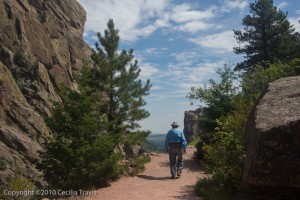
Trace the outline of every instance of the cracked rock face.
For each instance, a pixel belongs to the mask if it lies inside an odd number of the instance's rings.
[[[194,140],[199,136],[201,135],[202,131],[203,128],[199,127],[199,123],[198,120],[200,115],[202,115],[202,110],[200,109],[195,109],[197,110],[193,110],[185,111],[184,118],[184,129],[183,131],[185,135],[187,141],[189,142]]]
[[[289,188],[300,189],[300,76],[290,77],[280,79],[269,84],[266,92],[261,98],[250,116],[248,120],[246,135],[246,144],[247,150],[246,163],[243,182],[245,186],[256,188]]]
[[[76,81],[80,75],[80,70],[84,62],[90,63],[90,57],[91,51],[88,45],[84,41],[82,36],[86,19],[86,13],[76,0],[2,0],[0,3],[0,159],[2,166],[0,169],[0,184],[6,184],[6,177],[18,171],[20,174],[37,182],[41,181],[41,174],[36,170],[31,162],[32,158],[38,158],[37,150],[42,150],[42,144],[47,137],[51,137],[50,132],[42,116],[49,116],[54,102],[61,101],[57,91],[57,86],[62,84],[73,90],[77,89]]]

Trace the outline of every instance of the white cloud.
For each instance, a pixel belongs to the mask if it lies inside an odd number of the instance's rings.
[[[293,27],[294,27],[296,31],[300,33],[300,22],[299,24],[300,17],[294,17],[296,18],[291,18],[289,19],[290,23],[294,25]]]
[[[166,100],[170,101],[172,99],[181,98],[186,96],[187,95],[186,90],[182,91],[183,90],[178,90],[178,88],[176,88],[176,89],[172,87],[171,89],[170,87],[168,92],[164,91],[162,91],[151,94],[152,95],[147,98],[150,99],[153,101],[162,101]]]
[[[107,24],[108,19],[112,18],[114,21],[116,26],[120,31],[120,36],[122,40],[127,41],[131,41],[135,40],[139,37],[145,37],[149,35],[159,28],[163,27],[168,26],[168,18],[163,15],[165,10],[169,4],[169,0],[124,0],[120,1],[116,0],[103,0],[99,1],[89,0],[78,0],[87,12],[87,17],[88,19],[85,28],[86,32],[102,32],[107,28],[106,24]]]
[[[163,88],[162,87],[152,83],[151,91],[155,90],[159,90]]]
[[[218,68],[222,67],[225,61],[220,61],[216,62],[208,63],[203,63],[199,64],[196,68],[192,68],[191,67],[190,72],[188,77],[190,81],[195,82],[204,82],[212,77],[214,77],[213,76]]]
[[[156,49],[158,48],[150,48],[143,50],[146,52],[144,53],[151,54],[156,54],[158,50]]]
[[[229,12],[233,9],[237,9],[242,10],[248,6],[248,4],[247,0],[228,0],[224,1],[224,4],[221,10],[224,12]]]
[[[85,27],[85,38],[95,41],[94,35],[98,32],[102,33],[107,27],[107,22],[109,19],[113,19],[116,27],[119,31],[120,37],[122,41],[134,41],[142,37],[147,37],[157,30],[160,29],[177,30],[193,34],[200,31],[205,31],[213,29],[218,29],[222,28],[222,25],[215,24],[212,20],[219,15],[219,13],[222,9],[226,9],[229,11],[234,8],[239,9],[245,8],[245,0],[227,0],[222,7],[211,6],[202,10],[199,9],[190,3],[175,4],[170,0],[101,0],[78,0],[87,12],[87,21]]]
[[[184,83],[179,83],[178,87],[179,85],[179,89],[180,88],[184,89],[186,95],[190,92],[192,87],[201,88],[199,87],[204,87],[204,83],[198,82],[191,83],[183,82]]]
[[[150,17],[154,17],[161,14],[169,4],[170,3],[169,0],[141,0],[143,1],[138,0],[139,3],[140,1],[140,5],[142,9],[146,14],[146,15]],[[132,0],[128,0],[130,1]]]
[[[202,37],[204,36],[202,36],[195,38],[190,39],[190,41],[200,45],[200,46],[210,48],[216,49],[220,53],[232,52],[234,46],[238,45],[237,44],[232,30],[228,30],[230,31],[226,31],[216,34],[209,35]]]
[[[194,66],[192,62],[186,65],[186,61],[182,60],[181,62],[175,64],[171,63],[169,63],[168,67],[165,72],[163,78],[169,82],[171,87],[181,88],[182,94],[187,94],[192,86],[196,87],[200,87],[201,86],[211,78],[216,75],[215,74],[217,69],[218,68],[222,67],[225,62],[224,60],[210,63],[203,63],[195,65]]]
[[[170,20],[171,20],[176,23],[175,24],[175,29],[186,32],[193,33],[191,34],[198,32],[198,31],[207,30],[217,27],[214,23],[207,22],[207,20],[212,19],[216,16],[215,12],[217,8],[215,7],[211,7],[203,11],[194,9],[192,5],[188,4],[184,4],[177,5],[172,9],[172,13],[170,16]]]
[[[139,68],[141,69],[140,78],[143,79],[150,79],[150,80],[155,77],[156,77],[156,75],[160,73],[160,69],[157,69],[159,68],[153,66],[152,64],[148,63],[141,63],[143,64],[139,64]]]
[[[191,21],[179,26],[178,29],[182,31],[187,32],[194,33],[201,30],[207,30],[217,27],[215,24],[211,24],[200,21]]]
[[[180,5],[176,5],[173,10],[172,12],[171,19],[176,22],[178,23],[185,22],[193,21],[197,20],[210,19],[214,17],[215,17],[215,15],[213,11],[215,10],[215,7],[210,8],[204,11],[194,10],[193,11],[192,5],[188,4],[182,4]]]
[[[281,2],[277,7],[278,9],[282,9],[286,7],[288,4],[287,2]]]
[[[196,52],[192,51],[183,51],[185,52],[175,53],[170,54],[174,57],[175,57],[176,60],[180,62],[185,62],[190,60],[194,60],[200,55]]]

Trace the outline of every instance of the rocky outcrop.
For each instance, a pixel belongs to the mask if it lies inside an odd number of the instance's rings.
[[[199,108],[199,109],[187,111],[185,111],[184,118],[184,129],[183,131],[188,142],[192,141],[197,138],[197,137],[201,135],[202,131],[200,127],[199,128],[199,123],[198,121],[199,117],[203,114],[202,111],[203,110]]]
[[[38,157],[37,150],[43,149],[41,145],[50,134],[42,116],[49,116],[54,102],[59,102],[60,98],[57,93],[58,85],[62,84],[73,90],[77,89],[76,81],[80,75],[80,70],[84,61],[89,62],[91,50],[82,38],[84,24],[86,20],[86,13],[76,0],[1,0],[0,5],[0,124],[0,158],[2,165],[0,172],[0,184],[5,182],[8,175],[18,171],[19,174],[39,182],[41,176],[35,169],[31,161]]]
[[[244,185],[253,188],[266,188],[278,190],[279,188],[300,189],[300,76],[294,77],[283,78],[274,82],[270,83],[265,94],[261,98],[249,118],[246,131],[246,145],[247,151],[246,162],[243,181]]]

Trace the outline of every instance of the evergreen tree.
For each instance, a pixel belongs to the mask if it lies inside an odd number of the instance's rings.
[[[266,68],[268,64],[278,61],[286,62],[300,55],[297,49],[297,35],[295,34],[295,30],[287,19],[287,13],[285,13],[273,5],[273,0],[256,0],[255,2],[250,4],[250,15],[246,15],[243,20],[244,31],[238,30],[234,30],[235,37],[240,45],[234,48],[234,52],[237,54],[245,54],[245,61],[237,64],[236,69],[239,70],[254,70],[256,64],[260,64]]]
[[[84,75],[88,81],[86,83],[103,92],[106,98],[102,98],[103,103],[102,110],[107,117],[108,125],[107,130],[115,134],[125,133],[140,127],[138,121],[148,117],[149,113],[142,107],[146,105],[146,103],[143,97],[149,94],[150,86],[150,79],[143,85],[141,79],[139,79],[140,71],[137,60],[133,61],[133,50],[118,52],[119,40],[118,30],[114,28],[114,23],[112,19],[107,22],[108,29],[105,30],[104,35],[97,34],[101,46],[97,42],[95,50],[93,50],[92,58],[94,62],[94,65],[91,70],[86,72]]]
[[[41,161],[37,164],[37,168],[43,171],[46,180],[52,188],[57,188],[66,190],[73,189],[84,189],[104,184],[108,181],[117,177],[123,171],[118,162],[122,157],[121,153],[115,153],[116,146],[123,142],[129,144],[137,144],[142,143],[149,134],[149,131],[139,131],[135,130],[141,126],[136,122],[149,116],[148,112],[142,108],[146,103],[143,97],[148,95],[151,85],[148,79],[143,87],[142,81],[138,79],[140,72],[136,61],[132,62],[133,58],[133,50],[118,52],[119,39],[118,32],[114,27],[113,21],[109,19],[108,28],[103,36],[98,32],[98,37],[103,49],[97,43],[92,55],[94,66],[83,68],[79,88],[80,92],[64,90],[61,93],[62,103],[56,105],[51,117],[46,120],[53,134],[53,139],[46,142],[44,151],[40,152]],[[139,167],[144,163],[142,159],[137,158],[134,162],[138,162]],[[119,141],[124,138],[126,141]],[[125,135],[128,137],[120,137]]]
[[[121,168],[118,163],[122,156],[114,152],[115,143],[115,139],[104,131],[104,121],[99,108],[99,100],[100,98],[98,94],[82,90],[80,93],[75,91],[65,91],[62,97],[63,102],[56,105],[51,117],[46,120],[47,124],[53,133],[53,138],[45,143],[44,151],[39,152],[41,160],[36,167],[44,173],[44,177],[51,188],[68,190],[71,189],[77,190],[82,189],[86,189],[93,186],[98,186],[106,183],[107,181],[117,177],[121,172]]]

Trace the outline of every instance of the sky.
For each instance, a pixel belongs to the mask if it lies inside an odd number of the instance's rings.
[[[203,87],[211,77],[217,80],[216,71],[226,63],[234,65],[243,60],[243,56],[234,54],[233,49],[237,44],[233,34],[233,29],[243,30],[242,20],[245,15],[249,13],[249,4],[255,0],[77,0],[83,7],[87,14],[87,19],[84,32],[84,39],[91,47],[95,46],[97,32],[104,33],[109,19],[113,19],[116,28],[119,29],[120,41],[119,50],[133,49],[135,57],[141,70],[140,78],[144,81],[150,79],[152,86],[149,96],[145,97],[147,104],[144,108],[150,112],[150,117],[140,122],[143,130],[150,130],[153,134],[160,133],[165,133],[171,128],[170,124],[175,121],[180,124],[180,128],[184,129],[184,112],[190,110],[194,110],[200,106],[200,102],[195,101],[190,106],[190,101],[186,96],[190,91],[190,87]],[[300,33],[300,0],[274,0],[274,6],[288,12],[288,18],[296,30]]]

